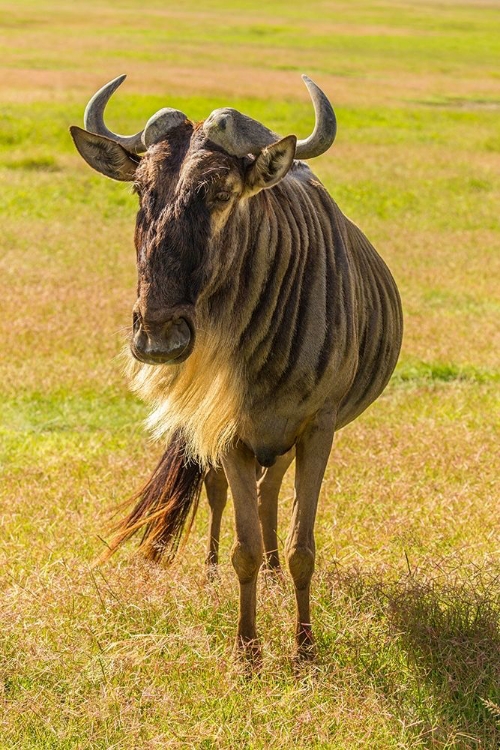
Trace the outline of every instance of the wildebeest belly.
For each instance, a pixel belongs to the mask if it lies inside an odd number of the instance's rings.
[[[266,414],[256,415],[251,422],[247,420],[241,425],[241,429],[238,433],[238,437],[253,452],[261,466],[270,467],[275,463],[278,457],[288,452],[294,445],[304,426],[304,421],[278,415],[271,407]]]

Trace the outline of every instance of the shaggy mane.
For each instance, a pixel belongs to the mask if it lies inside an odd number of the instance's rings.
[[[140,363],[129,354],[127,370],[132,390],[153,407],[147,423],[155,438],[162,438],[169,442],[179,433],[185,443],[185,455],[187,460],[194,461],[205,469],[211,466],[219,466],[221,458],[235,437],[241,417],[244,396],[243,377],[229,346],[218,334],[200,331],[192,355],[180,365],[149,365]]]

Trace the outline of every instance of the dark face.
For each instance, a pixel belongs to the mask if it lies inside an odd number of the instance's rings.
[[[135,234],[138,275],[138,297],[133,312],[133,329],[130,344],[132,355],[140,361],[149,364],[179,364],[189,357],[195,344],[196,330],[196,304],[201,292],[221,266],[220,252],[224,252],[224,231],[232,216],[236,222],[235,208],[238,203],[272,187],[285,177],[293,162],[296,144],[296,136],[289,136],[267,147],[254,158],[232,156],[206,138],[202,129],[186,120],[172,129],[140,158],[132,154],[110,138],[72,127],[71,132],[78,150],[91,167],[113,179],[133,182],[140,201]]]
[[[135,188],[140,200],[135,236],[138,274],[138,298],[133,310],[133,329],[130,346],[134,357],[147,364],[180,363],[189,356],[194,346],[196,331],[196,302],[205,282],[213,237],[220,231],[243,189],[244,160],[223,153],[215,147],[210,149],[204,137],[187,123],[173,130],[169,137],[151,149],[143,159],[135,175]]]

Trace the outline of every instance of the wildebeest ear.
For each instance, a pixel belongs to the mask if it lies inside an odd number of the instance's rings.
[[[119,144],[104,136],[94,134],[76,126],[71,126],[70,131],[76,147],[83,159],[95,170],[113,179],[123,181],[133,181],[135,173],[141,158],[131,153]]]
[[[249,168],[246,175],[246,192],[253,195],[262,189],[270,188],[279,182],[287,173],[292,165],[295,154],[297,139],[295,135],[290,135],[264,148],[253,163]]]

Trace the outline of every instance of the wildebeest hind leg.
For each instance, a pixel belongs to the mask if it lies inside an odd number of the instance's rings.
[[[209,532],[208,544],[206,561],[207,567],[208,577],[211,578],[216,574],[216,567],[218,563],[219,553],[219,541],[222,515],[227,501],[227,495],[228,483],[223,469],[210,469],[205,478],[205,487],[210,509]]]
[[[265,469],[257,483],[258,505],[265,553],[264,564],[267,569],[274,570],[280,570],[280,563],[278,551],[277,526],[278,520],[278,500],[281,484],[285,473],[293,459],[295,453],[293,449],[278,458],[274,466]]]
[[[297,609],[296,638],[298,656],[309,658],[313,656],[314,650],[310,613],[310,583],[314,569],[315,555],[314,525],[320,488],[333,441],[334,419],[332,412],[325,412],[318,415],[301,436],[296,447],[296,467],[295,492],[290,530],[285,549],[288,564],[294,583]]]

